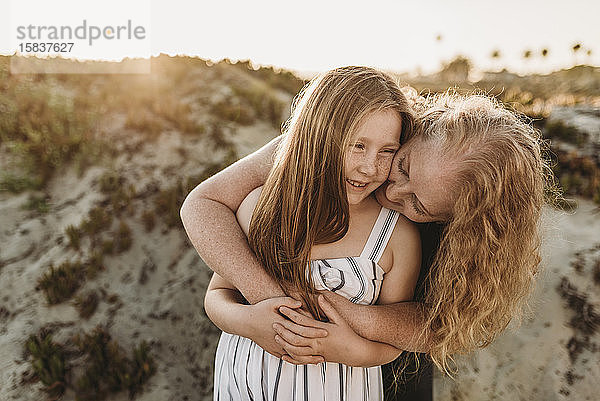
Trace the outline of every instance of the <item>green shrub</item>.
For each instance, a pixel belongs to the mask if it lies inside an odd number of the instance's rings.
[[[35,335],[31,335],[25,343],[25,352],[32,356],[30,362],[36,377],[45,385],[43,389],[48,395],[48,399],[59,399],[64,393],[67,388],[74,390],[76,400],[84,401],[105,400],[111,395],[126,390],[131,400],[142,391],[142,387],[156,372],[157,368],[155,360],[151,354],[149,345],[144,341],[133,348],[131,357],[127,356],[125,350],[116,341],[112,340],[110,334],[103,328],[98,326],[90,333],[81,332],[72,336],[71,341],[72,345],[67,352],[65,345],[54,342],[48,330],[42,329]],[[69,368],[69,358],[79,357],[76,362],[83,372],[75,378],[67,374]]]
[[[232,88],[233,92],[251,106],[258,118],[268,121],[276,128],[280,127],[282,122],[282,116],[285,106],[285,104],[274,94],[272,89],[265,85],[253,84],[252,85],[242,86],[233,85]]]
[[[111,240],[104,240],[102,243],[101,247],[102,251],[102,254],[113,254],[114,250],[114,242]]]
[[[111,193],[110,198],[110,204],[115,215],[120,216],[122,212],[129,208],[131,201],[131,196],[123,187],[119,187],[115,192]]]
[[[130,249],[132,242],[131,230],[127,224],[122,220],[121,220],[116,234],[114,240],[115,251],[118,253],[124,252]]]
[[[87,279],[91,279],[95,278],[100,271],[104,271],[105,267],[103,261],[103,253],[98,251],[93,251],[85,263],[84,262],[85,275]]]
[[[94,236],[100,233],[104,230],[109,229],[112,223],[112,216],[106,212],[105,208],[99,207],[95,207],[88,212],[88,218],[81,223],[80,227],[83,232],[91,236]]]
[[[62,346],[54,342],[50,333],[45,330],[40,330],[37,334],[29,336],[25,344],[26,351],[32,356],[31,365],[37,377],[46,386],[42,389],[48,394],[49,399],[57,399],[63,395],[66,389],[66,378],[67,366],[65,360],[65,354]]]
[[[255,121],[252,111],[248,106],[240,103],[235,103],[230,100],[228,101],[221,101],[212,105],[211,109],[211,113],[218,118],[227,121],[231,121],[243,125],[249,125],[254,123]]]
[[[152,231],[155,226],[155,213],[152,211],[147,210],[142,213],[142,221],[144,225],[146,232],[148,232]]]
[[[32,177],[32,181],[44,186],[48,181],[56,169],[73,160],[75,156],[81,153],[82,144],[94,140],[90,135],[90,128],[95,117],[91,111],[77,107],[73,98],[62,94],[45,82],[34,82],[27,80],[10,79],[5,84],[0,101],[0,109],[4,110],[0,123],[0,142],[9,143],[8,149],[19,158],[27,176]]]
[[[110,194],[119,190],[124,185],[126,181],[125,177],[121,175],[115,171],[108,171],[101,176],[99,181],[100,191],[104,194]]]
[[[588,139],[588,133],[581,131],[575,127],[567,124],[561,121],[551,121],[546,123],[543,132],[546,137],[559,139],[573,144],[580,145],[587,143]]]
[[[95,291],[91,290],[82,296],[78,296],[75,298],[74,305],[77,309],[80,317],[84,319],[88,319],[95,311],[98,305],[99,301],[98,295]]]
[[[150,354],[148,345],[144,341],[133,350],[133,359],[127,358],[123,349],[118,343],[112,340],[110,334],[99,326],[90,334],[78,335],[74,336],[73,341],[80,351],[86,354],[86,359],[84,365],[84,374],[75,382],[76,400],[104,400],[110,394],[128,390],[130,400],[141,390],[142,386],[156,371],[156,365],[153,358]]]
[[[600,285],[600,257],[598,257],[595,261],[595,263],[593,267],[593,278],[594,282],[596,285]]]
[[[139,393],[143,385],[156,371],[156,365],[150,353],[150,349],[148,345],[145,341],[142,341],[137,348],[134,348],[132,361],[130,365],[130,370],[129,379],[127,382],[127,387],[130,399],[131,399],[138,393]]]
[[[22,192],[26,190],[36,190],[42,188],[42,180],[38,177],[19,176],[12,174],[8,173],[4,173],[0,181],[0,192],[5,191],[14,193],[18,193]]]
[[[65,232],[69,241],[69,246],[73,248],[74,249],[79,250],[80,246],[80,242],[81,236],[82,233],[80,229],[72,225],[69,225],[65,230]]]
[[[71,298],[74,293],[78,290],[82,283],[84,278],[85,270],[84,266],[79,262],[70,262],[68,261],[63,263],[56,268],[51,264],[49,269],[38,281],[37,289],[43,291],[49,304],[56,304],[62,302]]]
[[[51,206],[48,203],[48,198],[45,196],[40,196],[30,195],[27,202],[24,206],[24,209],[29,210],[34,210],[40,213],[44,214],[48,212]]]

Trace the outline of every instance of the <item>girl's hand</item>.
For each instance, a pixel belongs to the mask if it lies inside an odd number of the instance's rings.
[[[275,340],[276,333],[273,329],[274,324],[283,325],[287,320],[284,316],[279,313],[280,308],[284,307],[290,310],[298,311],[302,305],[301,302],[289,297],[279,297],[264,300],[248,307],[249,312],[247,320],[249,325],[248,330],[245,336],[251,339],[266,351],[275,356],[281,358],[286,352]],[[301,359],[303,361],[293,360],[297,364],[306,364],[311,363],[315,364],[324,360],[319,356],[312,356]],[[327,333],[317,328],[312,328],[305,331],[306,334],[315,338],[319,338],[327,335]]]
[[[316,355],[321,355],[328,362],[336,362],[345,364],[349,366],[361,366],[364,360],[363,351],[369,341],[357,335],[331,304],[327,301],[323,295],[319,295],[318,302],[329,319],[329,323],[320,322],[308,317],[289,307],[283,306],[279,310],[291,320],[273,323],[273,327],[277,334],[275,340],[285,351],[287,355],[283,355],[282,359],[290,363],[302,362]],[[324,330],[329,334],[325,337],[316,337],[311,334],[314,329]]]

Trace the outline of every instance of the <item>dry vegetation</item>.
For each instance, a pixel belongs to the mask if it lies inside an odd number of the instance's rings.
[[[107,295],[103,289],[85,288],[134,245],[132,226],[139,224],[149,233],[159,226],[163,231],[181,228],[179,212],[185,196],[200,182],[237,160],[238,154],[229,134],[237,126],[264,122],[277,128],[282,124],[291,98],[305,83],[288,72],[277,72],[267,68],[256,68],[248,62],[233,64],[227,61],[213,65],[201,59],[162,56],[152,59],[152,73],[148,75],[97,74],[93,75],[9,75],[10,57],[0,56],[0,150],[3,156],[0,191],[16,193],[31,191],[23,208],[41,214],[53,212],[53,205],[47,190],[50,183],[73,167],[82,175],[90,166],[101,167],[106,171],[94,181],[92,190],[100,196],[76,224],[70,224],[63,229],[65,253],[66,260],[48,264],[38,278],[36,289],[42,293],[48,306],[69,302],[82,319],[91,319],[102,302],[108,302],[111,317],[123,305],[117,294]],[[132,399],[155,372],[157,367],[145,342],[134,348],[131,356],[126,356],[121,346],[101,327],[90,333],[81,333],[60,344],[53,340],[51,330],[41,329],[24,341],[31,367],[29,379],[22,384],[38,380],[50,399],[61,398],[67,389],[74,391],[77,400],[100,400],[110,398],[110,394],[126,390]],[[145,145],[154,143],[162,135],[170,132],[204,140],[218,157],[197,167],[192,174],[171,170],[163,172],[160,185],[141,187],[121,170],[116,160],[125,152],[136,153]],[[188,157],[186,147],[179,147],[181,159]],[[140,286],[148,280],[147,274],[139,279]],[[222,93],[213,92],[215,88],[224,88]]]
[[[124,349],[117,343],[111,340],[110,334],[103,328],[97,327],[90,333],[78,333],[71,338],[68,344],[62,344],[54,341],[50,330],[43,328],[28,338],[25,345],[25,351],[29,356],[33,370],[33,374],[26,382],[40,381],[49,399],[59,399],[69,387],[74,391],[76,400],[81,401],[104,400],[111,394],[127,390],[130,400],[142,390],[142,386],[156,371],[156,365],[147,344],[143,341],[133,349],[131,357],[127,357]]]
[[[42,292],[49,306],[70,301],[83,320],[92,317],[102,301],[109,303],[113,311],[123,306],[117,295],[84,287],[136,244],[131,228],[138,223],[149,235],[156,229],[180,228],[180,207],[185,197],[196,185],[236,160],[239,156],[229,134],[239,127],[262,122],[280,128],[291,98],[306,83],[289,72],[255,67],[249,62],[232,63],[226,60],[216,64],[195,58],[161,56],[152,59],[152,75],[12,75],[8,73],[9,57],[0,56],[0,150],[6,158],[0,177],[0,191],[17,193],[32,191],[24,208],[41,214],[48,213],[52,206],[45,191],[49,183],[67,169],[75,167],[80,173],[90,166],[102,166],[106,171],[93,184],[101,199],[93,204],[77,223],[64,228],[65,254],[76,256],[48,266],[38,279],[37,289]],[[56,342],[45,328],[25,340],[34,377],[41,382],[49,398],[58,398],[70,387],[80,400],[100,400],[122,390],[134,397],[157,369],[148,345],[142,341],[129,358],[104,328],[98,328],[91,333],[83,333],[62,344]],[[142,188],[114,163],[122,151],[136,153],[145,144],[151,144],[170,131],[177,131],[188,138],[205,140],[219,159],[199,166],[191,173],[162,173],[160,185]],[[548,107],[598,96],[600,87],[575,88],[572,94],[562,98],[547,85],[552,79],[536,78],[531,81],[514,77],[509,79],[498,75],[478,83],[478,87],[499,97],[535,119],[547,137],[583,147],[588,137],[570,126],[546,122]],[[587,196],[600,203],[600,160],[555,148],[555,173],[566,193]],[[469,85],[459,82],[464,71],[460,65],[455,72],[449,67],[438,76],[411,80],[411,84],[421,90],[441,91],[454,84],[470,89]],[[566,281],[561,289],[570,307],[579,315],[587,302]],[[594,322],[578,319],[596,329],[598,314],[592,311]],[[182,160],[189,156],[184,146],[178,150]],[[586,344],[577,338],[573,353]],[[600,282],[600,265],[598,261],[594,275]],[[579,70],[564,74],[580,74]]]

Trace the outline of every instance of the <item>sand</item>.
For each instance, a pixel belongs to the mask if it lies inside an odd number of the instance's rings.
[[[32,370],[23,352],[23,345],[29,335],[46,326],[56,327],[55,340],[64,341],[73,333],[103,325],[126,350],[130,350],[142,340],[150,342],[158,369],[137,399],[142,400],[212,400],[212,373],[215,347],[220,333],[207,318],[203,310],[203,296],[211,274],[188,241],[182,227],[168,228],[160,223],[150,232],[146,232],[140,220],[141,212],[152,208],[151,194],[171,184],[174,173],[183,176],[199,173],[204,165],[223,157],[219,152],[213,152],[205,140],[165,130],[155,143],[149,143],[129,132],[124,132],[115,139],[123,152],[110,166],[91,166],[81,177],[70,166],[57,173],[45,193],[0,194],[0,400],[39,400],[44,398],[40,383],[22,383]],[[567,277],[580,292],[588,294],[590,303],[600,308],[599,288],[591,278],[592,265],[599,254],[588,251],[582,272],[578,273],[571,265],[576,252],[588,249],[600,242],[600,215],[596,206],[587,200],[579,199],[579,208],[571,215],[547,209],[544,248],[544,266],[532,304],[532,313],[519,329],[506,331],[491,347],[459,360],[459,373],[455,382],[435,376],[435,400],[525,399],[530,400],[595,399],[600,373],[597,350],[599,342],[598,333],[590,337],[588,346],[572,361],[566,346],[572,337],[581,339],[582,334],[568,325],[573,315],[556,289],[562,278]],[[78,293],[95,289],[118,295],[121,301],[114,306],[102,299],[94,315],[88,320],[81,319],[71,302],[48,307],[41,292],[35,290],[37,281],[51,263],[55,265],[85,256],[67,247],[64,229],[71,224],[78,225],[90,210],[101,203],[105,197],[99,190],[99,178],[113,167],[122,173],[141,195],[132,202],[134,215],[123,217],[132,230],[133,244],[129,251],[105,258],[106,270],[82,287]],[[235,141],[238,154],[243,155],[255,149],[276,135],[276,130],[265,122],[234,130],[226,128],[224,133]],[[47,213],[23,210],[22,206],[32,194],[48,196],[50,209]],[[126,400],[126,393],[121,393],[109,399]],[[63,399],[69,401],[75,397],[69,389]]]
[[[575,313],[569,309],[557,290],[564,276],[582,293],[588,295],[590,304],[594,305],[597,314],[600,309],[600,285],[592,280],[592,268],[600,259],[600,249],[595,249],[600,243],[600,215],[598,206],[587,200],[578,199],[579,207],[572,215],[554,210],[546,210],[544,222],[543,264],[544,268],[538,279],[537,287],[531,301],[531,311],[519,328],[510,328],[490,346],[471,355],[458,359],[459,373],[455,381],[436,374],[434,381],[435,400],[491,400],[498,399],[521,400],[598,400],[597,386],[600,381],[600,358],[598,352],[600,341],[600,331],[589,337],[590,349],[585,349],[572,362],[567,346],[572,338],[582,339],[586,336],[568,324]],[[571,264],[576,258],[576,252],[580,252],[584,260],[582,271],[578,272]]]

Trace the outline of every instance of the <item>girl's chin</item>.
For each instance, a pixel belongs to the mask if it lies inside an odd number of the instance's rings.
[[[354,194],[348,194],[347,197],[349,206],[350,205],[357,205],[361,203],[367,196],[365,196]]]

